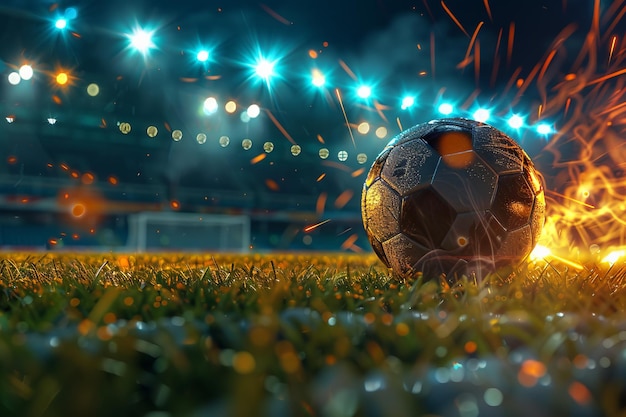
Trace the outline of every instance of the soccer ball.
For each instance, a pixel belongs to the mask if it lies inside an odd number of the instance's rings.
[[[444,274],[450,281],[461,275],[484,275],[505,266],[515,266],[528,256],[536,244],[544,224],[546,207],[544,193],[543,179],[524,150],[506,134],[487,124],[462,118],[435,119],[415,126],[401,133],[390,141],[375,160],[368,174],[362,191],[361,208],[364,227],[374,251],[385,265],[402,277],[410,277],[421,271],[426,280]]]

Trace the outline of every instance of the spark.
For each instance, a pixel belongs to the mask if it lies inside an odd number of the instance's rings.
[[[322,173],[316,180],[316,182],[320,182],[321,181],[325,178],[326,174],[327,173]]]
[[[458,27],[461,29],[464,34],[468,37],[470,36],[458,19],[456,17],[446,5],[444,1],[442,0],[441,4],[444,10]]]
[[[434,80],[435,77],[435,70],[436,66],[435,61],[435,36],[433,32],[431,32],[430,35],[430,48],[431,68],[431,73]]]
[[[265,181],[266,187],[273,191],[279,191],[280,188],[278,184],[274,180],[270,179],[266,179]]]
[[[492,69],[492,74],[490,82],[490,86],[494,87],[496,81],[500,63],[500,58],[499,60],[498,54],[501,42],[503,30],[500,28],[498,35],[494,52],[493,62],[494,62]]]
[[[339,63],[343,70],[355,81],[359,80],[358,79],[356,75],[343,60],[339,59]]]
[[[488,0],[483,0],[484,6],[488,15],[489,19],[493,22],[493,19],[491,9]]]
[[[318,141],[323,144],[325,144],[325,142],[322,136],[320,135],[322,134],[317,134],[317,136],[316,136]]]
[[[344,191],[335,199],[334,205],[337,209],[341,209],[342,208],[351,200],[354,195],[353,191],[349,189],[348,189]]]
[[[316,213],[319,217],[323,214],[325,206],[327,199],[327,194],[326,192],[322,192],[318,197],[316,203]]]
[[[324,220],[315,224],[310,225],[303,228],[303,232],[308,233],[313,230],[331,221],[331,219],[327,219],[325,220]]]
[[[617,41],[617,37],[618,36],[614,35],[611,40],[611,42],[608,60],[608,65],[612,64],[611,63],[611,62],[615,48],[615,46]]]
[[[388,123],[388,121],[386,117],[383,112],[384,110],[388,110],[390,108],[389,107],[382,104],[375,100],[374,99],[373,105],[374,103],[374,107],[377,113],[385,123]]]
[[[481,21],[478,24],[471,37],[466,51],[464,59],[462,62],[467,62],[467,61],[471,62],[470,55],[471,52],[475,44],[478,34],[484,23],[485,22]]]
[[[475,58],[474,62],[475,76],[475,84],[477,85],[479,84],[480,66],[480,43],[477,39],[475,46]]]
[[[266,112],[271,120],[277,128],[289,142],[293,145],[297,144],[296,143],[295,141],[287,131],[275,117],[269,109],[265,109]]]
[[[398,126],[401,132],[402,131],[404,130],[401,122],[399,117],[397,117],[396,120]]]
[[[341,248],[341,249],[345,250],[353,247],[354,243],[357,241],[358,237],[359,236],[355,233],[351,235],[342,243]]]
[[[353,133],[351,128],[350,127],[350,123],[347,116],[343,103],[338,87],[335,91],[340,104],[341,109],[348,129],[349,134],[351,138],[353,146],[356,148],[356,145]]]
[[[430,8],[428,4],[427,0],[422,0],[425,7],[427,11],[427,12],[432,20],[434,20],[434,17]]]
[[[623,68],[623,69],[615,71],[614,72],[590,81],[586,84],[588,86],[596,84],[601,83],[612,78],[617,77],[621,75],[626,74],[626,68]]]
[[[354,179],[355,178],[361,175],[365,172],[365,168],[361,168],[352,172],[351,175]]]
[[[326,161],[322,161],[322,165],[323,165],[335,168],[341,170],[345,172],[351,172],[350,168],[344,164],[338,163],[339,162],[324,160]]]
[[[514,44],[515,28],[515,23],[511,22],[509,27],[509,31],[507,49],[507,66],[510,66],[512,57],[512,53]]]
[[[260,3],[260,7],[267,13],[272,17],[281,23],[288,26],[293,24],[293,22],[285,18],[279,14],[263,3]]]
[[[253,165],[258,163],[263,160],[267,157],[267,154],[265,153],[260,153],[260,154],[251,159],[250,163]]]

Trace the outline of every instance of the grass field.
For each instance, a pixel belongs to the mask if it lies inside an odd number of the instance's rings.
[[[591,262],[579,271],[566,264],[532,262],[509,274],[493,275],[478,284],[463,278],[451,287],[437,280],[405,282],[391,275],[373,255],[289,254],[234,256],[200,255],[42,254],[5,254],[0,257],[0,416],[289,416],[293,415],[316,416],[565,416],[626,415],[626,297],[624,267]]]

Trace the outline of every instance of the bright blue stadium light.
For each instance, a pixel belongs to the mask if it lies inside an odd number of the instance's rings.
[[[439,113],[440,113],[443,115],[449,115],[453,112],[454,108],[453,108],[452,104],[448,103],[441,103],[438,108]]]
[[[404,110],[405,110],[411,107],[415,104],[415,98],[412,96],[405,96],[402,100],[401,105],[401,109]]]
[[[524,119],[520,116],[516,114],[513,114],[508,120],[508,124],[511,128],[516,129],[518,129],[522,127],[524,123]]]
[[[326,78],[322,72],[316,69],[315,68],[312,72],[311,78],[311,82],[315,87],[319,87],[320,88],[324,86],[326,82]]]
[[[131,46],[143,54],[145,54],[151,49],[155,47],[155,45],[152,40],[153,32],[147,31],[143,29],[139,28],[133,31],[132,35],[129,36]]]
[[[358,97],[363,98],[361,99],[366,99],[370,97],[372,92],[371,87],[370,87],[366,85],[360,85],[362,86],[358,87],[357,92]]]
[[[67,20],[64,18],[60,18],[55,21],[55,27],[60,30],[65,29],[67,26]]]
[[[263,79],[263,80],[268,81],[271,77],[275,75],[274,69],[275,65],[275,60],[274,62],[261,57],[256,63],[255,68],[254,66],[256,75]]]
[[[209,58],[209,51],[205,50],[201,50],[197,53],[196,57],[199,62],[206,62]]]
[[[542,135],[548,135],[552,133],[553,133],[553,129],[551,125],[547,123],[541,123],[537,125],[536,128],[537,133],[541,134]]]
[[[488,121],[490,117],[490,112],[488,109],[482,108],[478,108],[473,114],[474,121],[475,120],[479,122],[483,122],[483,123]]]

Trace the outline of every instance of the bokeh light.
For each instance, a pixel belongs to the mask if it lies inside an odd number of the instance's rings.
[[[8,76],[8,82],[12,85],[17,85],[21,82],[22,78],[20,76],[18,72],[11,72]]]
[[[148,137],[153,138],[157,136],[158,134],[158,129],[156,126],[152,125],[149,125],[146,131]]]
[[[264,143],[263,148],[266,153],[271,153],[274,149],[274,145],[272,142],[268,141]]]
[[[100,88],[98,84],[94,83],[90,83],[87,87],[87,93],[89,96],[94,97],[98,95],[100,91]]]
[[[242,140],[242,147],[244,150],[248,150],[251,149],[252,145],[252,140],[248,138],[246,138]]]
[[[203,133],[199,133],[198,135],[197,133],[196,139],[197,143],[203,145],[201,144],[205,144],[207,140],[207,135]]]
[[[225,104],[225,111],[230,114],[234,113],[237,109],[237,105],[235,101],[231,100]]]
[[[183,134],[181,130],[177,129],[175,130],[173,130],[171,135],[173,140],[175,141],[179,141],[182,140],[183,136]]]
[[[338,157],[337,155],[339,161],[344,162],[347,160],[348,156],[348,152],[344,150],[340,150],[338,153]]]
[[[251,118],[257,118],[260,114],[260,107],[256,104],[251,104],[247,109],[246,114]]]
[[[548,135],[554,132],[553,128],[550,124],[546,123],[541,123],[536,126],[536,130],[538,134],[544,135]]]
[[[20,67],[18,72],[21,79],[26,81],[31,79],[34,75],[34,71],[31,65],[25,64]]]
[[[301,152],[301,148],[299,145],[295,144],[291,146],[290,150],[292,155],[294,156],[298,156]]]
[[[319,157],[322,159],[326,159],[329,157],[330,153],[328,149],[326,148],[321,148],[318,153]]]
[[[216,98],[214,97],[209,97],[204,100],[203,107],[204,113],[209,115],[212,114],[216,113],[218,109],[218,103]]]
[[[228,146],[230,142],[230,138],[227,136],[224,135],[219,138],[219,145],[224,148]]]

